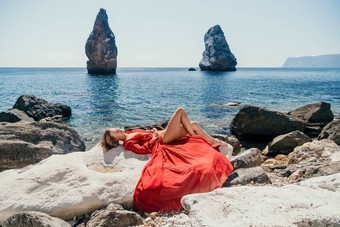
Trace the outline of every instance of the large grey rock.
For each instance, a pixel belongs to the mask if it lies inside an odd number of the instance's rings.
[[[333,162],[318,166],[311,166],[306,168],[304,176],[307,178],[308,178],[331,175],[340,172],[340,161],[336,161],[338,162]]]
[[[324,102],[319,102],[317,103],[309,104],[301,107],[293,111],[288,113],[289,115],[301,120],[302,121],[307,121],[306,128],[305,126],[304,133],[309,136],[313,137],[317,137],[328,122],[332,121],[334,116],[330,108],[332,106],[328,103]]]
[[[296,226],[296,223],[304,219],[320,220],[325,219],[330,220],[326,222],[331,223],[332,220],[339,220],[340,214],[339,204],[340,196],[340,173],[327,176],[313,178],[294,184],[290,184],[282,187],[266,186],[262,186],[256,187],[252,186],[248,186],[221,188],[208,193],[187,195],[182,198],[181,202],[184,208],[189,212],[190,222],[190,226],[212,226],[216,227],[223,226]]]
[[[137,155],[132,152],[124,150],[121,145],[105,153],[104,154],[100,146],[96,146],[92,150],[85,152],[75,152],[63,155],[53,155],[37,164],[20,169],[7,170],[0,173],[0,224],[10,216],[16,213],[29,210],[43,212],[55,217],[65,220],[70,220],[75,216],[79,216],[87,213],[91,213],[100,208],[113,203],[121,204],[125,208],[132,208],[134,189],[140,177],[143,168],[149,159],[151,155]]]
[[[260,150],[256,148],[251,148],[234,157],[232,157],[230,161],[234,168],[234,170],[241,168],[248,168],[258,166],[261,164]]]
[[[49,122],[35,122],[31,123],[27,122],[25,123],[0,123],[0,170],[15,168],[19,168],[36,163],[54,154],[63,154],[75,151],[85,151],[85,145],[77,132],[69,126],[57,123]]]
[[[28,212],[23,212],[16,214],[13,215],[7,219],[4,223],[4,227],[70,227],[70,225],[66,222],[60,219],[52,217],[44,213],[31,211],[26,211]]]
[[[34,122],[35,120],[27,115],[26,113],[20,110],[16,109],[9,109],[9,110],[4,112],[0,112],[0,122],[8,122],[12,123],[22,121],[30,122]]]
[[[272,142],[270,142],[262,154],[269,155],[284,154],[288,154],[292,152],[293,151],[295,147],[299,146],[307,142],[311,142],[313,140],[303,133],[299,131],[294,131],[289,133],[275,137]]]
[[[203,53],[203,57],[198,66],[203,70],[227,71],[235,71],[237,63],[235,56],[231,53],[230,49],[223,32],[219,25],[215,25],[214,27],[210,28],[204,37],[205,46],[205,50]]]
[[[13,107],[15,109],[16,109],[20,110],[24,112],[30,117],[37,121],[44,119],[58,116],[62,115],[62,120],[65,120],[71,117],[72,113],[71,114],[71,109],[69,106],[62,104],[59,103],[55,104],[50,103],[45,100],[32,95],[21,95],[17,100]]]
[[[319,133],[318,140],[327,139],[333,140],[336,144],[340,145],[340,119],[335,119],[329,123],[325,126],[320,134]]]
[[[300,163],[317,162],[330,161],[330,156],[335,153],[340,152],[340,146],[337,145],[334,141],[326,139],[319,141],[316,140],[311,142],[304,143],[303,145],[302,145],[295,148],[293,152],[291,152],[288,156],[288,164],[296,164]]]
[[[261,184],[271,184],[271,180],[269,178],[267,174],[263,169],[262,167],[258,166],[257,167],[247,168],[243,168],[235,170],[229,177],[227,181],[223,184],[224,187],[228,186],[237,185],[246,185],[250,183]]]
[[[284,177],[288,177],[298,170],[301,170],[304,174],[306,170],[306,169],[311,167],[315,167],[324,166],[328,164],[328,162],[314,162],[310,163],[294,164],[287,165],[275,166],[266,166],[262,168],[264,168],[266,172],[271,172],[275,174],[276,176],[284,178]]]
[[[118,51],[115,42],[115,36],[111,30],[108,23],[108,17],[106,13],[106,10],[101,8],[96,18],[94,25],[93,30],[87,40],[85,47],[85,51],[89,61],[87,61],[87,67],[88,73],[93,74],[115,74],[117,66],[117,57]]]
[[[274,137],[297,130],[303,131],[306,123],[296,119],[292,118],[285,114],[276,111],[272,111],[267,109],[248,105],[244,105],[240,110],[232,121],[230,126],[233,133],[239,137],[244,139],[259,140],[272,140]]]
[[[95,227],[99,226],[104,227],[109,227],[114,226],[119,227],[132,226],[141,225],[143,224],[143,220],[140,215],[135,212],[131,211],[124,210],[123,207],[118,204],[111,203],[108,206],[105,210],[100,210],[96,211],[91,215],[90,219],[85,226],[90,227]]]
[[[308,121],[310,123],[327,123],[333,120],[334,116],[331,110],[331,105],[328,103],[324,102],[320,102],[306,105],[299,108],[293,111],[289,112],[289,115]]]

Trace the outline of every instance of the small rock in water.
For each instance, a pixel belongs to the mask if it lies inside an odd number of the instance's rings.
[[[230,102],[223,105],[228,106],[232,106],[241,107],[241,104],[238,102]]]

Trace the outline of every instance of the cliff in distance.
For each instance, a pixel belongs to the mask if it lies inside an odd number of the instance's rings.
[[[282,67],[285,68],[340,68],[340,54],[329,54],[327,55],[314,56],[294,57],[289,57],[285,62]]]

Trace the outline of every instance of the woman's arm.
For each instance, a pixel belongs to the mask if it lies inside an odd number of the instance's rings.
[[[142,145],[139,144],[134,142],[133,140],[127,141],[124,144],[124,149],[132,151],[137,154],[148,154],[152,153],[152,150],[154,145],[156,141],[155,139],[152,139]]]
[[[134,153],[141,154],[148,154],[152,153],[152,150],[156,142],[159,138],[159,134],[157,130],[156,129],[152,129],[153,135],[152,139],[146,142],[142,145],[138,144],[135,140],[128,140],[125,142],[124,143],[124,149],[127,150],[133,151]]]

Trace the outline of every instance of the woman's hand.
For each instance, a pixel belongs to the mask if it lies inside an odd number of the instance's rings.
[[[152,138],[156,140],[159,140],[159,133],[157,129],[155,128],[154,127],[151,131],[153,132],[153,137]]]

